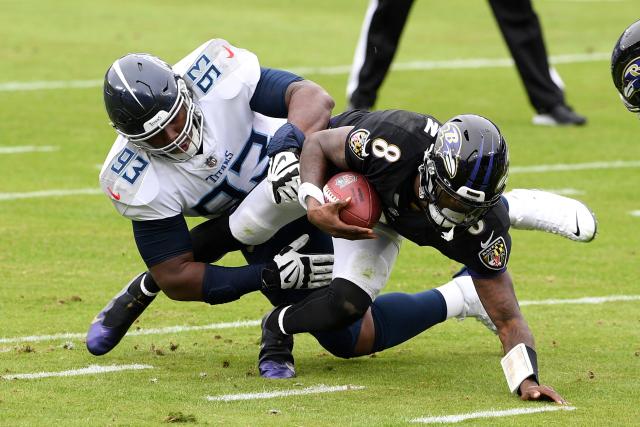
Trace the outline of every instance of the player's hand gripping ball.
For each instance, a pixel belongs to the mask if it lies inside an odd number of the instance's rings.
[[[326,202],[335,202],[351,197],[351,201],[345,208],[340,211],[340,219],[347,224],[367,228],[371,228],[379,221],[381,214],[381,205],[379,197],[371,185],[363,175],[353,172],[343,172],[335,175],[327,182],[323,189],[324,198]]]

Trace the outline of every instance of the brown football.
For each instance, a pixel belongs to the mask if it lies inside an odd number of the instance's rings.
[[[334,202],[351,197],[351,202],[340,213],[340,219],[347,224],[368,228],[372,228],[378,221],[381,215],[381,205],[379,197],[376,192],[368,181],[363,175],[353,172],[341,172],[330,178],[323,189],[324,198],[326,202]]]

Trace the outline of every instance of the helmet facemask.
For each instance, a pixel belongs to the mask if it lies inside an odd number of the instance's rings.
[[[430,158],[429,149],[425,154],[425,166],[420,166],[420,198],[428,203],[428,218],[437,226],[441,228],[449,228],[458,227],[465,229],[474,225],[498,202],[499,196],[493,200],[485,201],[485,193],[463,186],[455,191],[438,175],[434,161]]]
[[[143,124],[145,132],[135,135],[127,134],[116,128],[117,132],[125,137],[135,145],[153,155],[170,159],[177,162],[187,161],[197,154],[202,145],[203,137],[202,115],[198,106],[194,102],[185,82],[177,75],[176,80],[178,88],[178,95],[170,111],[161,110],[153,117]],[[160,148],[155,147],[149,144],[148,140],[158,134],[176,118],[182,108],[186,109],[186,122],[180,134],[168,144]]]

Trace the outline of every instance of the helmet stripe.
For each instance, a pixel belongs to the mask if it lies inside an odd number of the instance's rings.
[[[481,143],[478,154],[472,172],[467,181],[465,185],[466,186],[470,188],[474,188],[473,185],[479,171],[483,156],[482,157],[484,142],[484,134],[481,138]]]
[[[116,60],[113,65],[113,67],[117,75],[123,83],[126,88],[139,105],[144,109],[143,105],[138,99],[134,93],[128,82],[124,76],[119,63],[120,60]]]
[[[488,186],[490,177],[491,177],[491,173],[493,168],[494,157],[495,153],[494,149],[495,147],[495,142],[493,138],[491,138],[491,146],[489,164],[483,180],[482,186],[483,190]]]

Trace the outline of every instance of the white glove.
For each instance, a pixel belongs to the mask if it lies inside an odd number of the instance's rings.
[[[321,287],[328,285],[331,281],[334,256],[331,254],[303,254],[296,252],[300,249],[308,242],[309,236],[304,234],[283,249],[274,257],[274,261],[278,269],[281,289],[309,289]]]
[[[273,202],[277,204],[293,202],[297,202],[297,198],[298,188],[300,184],[299,167],[299,155],[291,151],[283,151],[270,158],[267,180],[271,187],[271,197]]]

